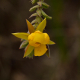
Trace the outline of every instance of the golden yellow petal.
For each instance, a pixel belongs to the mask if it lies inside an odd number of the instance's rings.
[[[45,38],[44,43],[44,44],[48,44],[50,40],[50,38],[48,34],[47,33],[43,33]]]
[[[34,32],[35,30],[31,23],[26,19],[27,25],[28,25],[28,29],[30,33]]]
[[[19,38],[23,39],[28,40],[28,38],[29,34],[27,33],[12,33],[13,35]]]
[[[33,41],[29,41],[29,44],[32,46],[36,47],[40,46],[40,43],[35,42]]]
[[[31,44],[32,42],[35,43],[43,43],[44,39],[45,41],[44,34],[42,32],[38,31],[35,32],[30,34],[28,37],[29,42],[32,41]]]
[[[35,47],[34,52],[34,56],[41,56],[45,54],[47,50],[46,45],[42,44],[38,47]]]
[[[29,35],[28,38],[29,44],[32,46],[37,47],[41,44],[39,43],[38,43],[34,41],[33,41],[35,34],[33,33]]]
[[[33,33],[31,33],[28,37],[29,42],[31,39],[31,42],[34,38],[35,34]]]
[[[38,42],[42,44],[44,41],[45,40],[44,35],[43,33],[34,33],[35,35],[33,39],[34,42]]]

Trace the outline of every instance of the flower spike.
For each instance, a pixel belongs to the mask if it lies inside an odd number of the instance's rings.
[[[36,12],[30,16],[30,18],[34,16],[35,17],[36,17],[31,23],[26,19],[27,24],[28,28],[28,32],[26,33],[22,32],[16,33],[12,33],[13,35],[21,39],[22,42],[19,48],[20,49],[24,48],[25,52],[23,58],[25,57],[28,58],[26,57],[31,58],[33,58],[33,56],[41,56],[45,54],[49,57],[50,57],[50,54],[49,45],[55,44],[55,42],[51,41],[49,35],[47,33],[43,33],[44,30],[46,26],[46,19],[51,19],[53,18],[49,16],[41,9],[46,8],[48,8],[50,6],[43,1],[45,0],[39,0],[38,3],[37,0],[31,0],[32,4],[36,3],[37,2],[37,4],[38,5],[32,7],[32,9],[31,7],[29,11],[31,11],[31,12],[35,10],[36,10]],[[43,18],[44,16],[44,20]]]

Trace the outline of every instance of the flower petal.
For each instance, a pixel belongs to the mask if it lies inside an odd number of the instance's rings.
[[[50,38],[48,34],[47,33],[43,33],[44,35],[45,41],[44,39],[44,44],[48,44],[50,40]]]
[[[34,56],[41,56],[45,54],[47,50],[46,45],[42,44],[38,47],[35,47],[34,52]]]
[[[31,33],[28,37],[28,39],[30,43],[41,43],[41,45],[44,41],[45,40],[44,35],[42,32],[38,31],[37,31],[33,33]]]
[[[23,39],[28,40],[28,35],[30,34],[26,33],[12,33],[13,35],[19,38]]]
[[[50,40],[49,43],[49,45],[55,44],[56,43]]]
[[[36,30],[38,30],[42,32],[43,32],[44,29],[46,25],[46,17],[38,26]]]
[[[29,45],[28,45],[26,49],[25,48],[25,53],[23,58],[27,56],[33,51],[34,47]]]
[[[34,33],[35,35],[33,39],[34,42],[37,42],[43,44],[45,40],[44,35],[43,33]]]
[[[40,43],[35,42],[33,41],[29,41],[29,44],[32,46],[36,47],[40,46]]]
[[[27,25],[28,25],[28,29],[30,33],[34,32],[35,30],[31,23],[26,19]]]

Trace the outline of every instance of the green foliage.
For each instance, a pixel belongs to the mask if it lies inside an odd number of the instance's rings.
[[[34,16],[38,16],[38,14],[37,13],[33,13],[29,18],[33,17]]]
[[[38,7],[39,9],[39,5],[36,5],[32,7],[32,9],[31,7],[29,11],[31,12],[37,9]]]
[[[30,18],[34,16],[36,17],[31,23],[35,26],[33,27],[37,27],[36,24],[38,24],[43,20],[42,16],[43,17],[47,19],[51,19],[53,18],[49,16],[43,11],[44,7],[45,9],[49,8],[49,5],[48,4],[43,1],[45,0],[39,0],[38,2],[35,0],[31,0],[32,4],[37,2],[37,5],[36,5],[31,8],[30,9],[29,11],[31,12],[35,10],[36,10],[36,13],[33,13],[30,17]]]
[[[46,9],[47,8],[49,8],[49,5],[47,3],[43,2],[42,3],[42,7]]]
[[[42,9],[41,12],[44,18],[51,19],[53,18],[49,16],[48,16]]]
[[[39,0],[31,0],[31,3],[34,4]]]

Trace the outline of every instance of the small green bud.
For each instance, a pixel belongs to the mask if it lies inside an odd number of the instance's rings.
[[[37,9],[37,11],[36,11],[39,17],[40,16],[41,18],[41,9]]]
[[[42,1],[40,1],[38,2],[37,3],[41,8],[42,4]]]
[[[37,20],[36,19],[32,21],[31,24],[37,23]]]
[[[37,22],[38,24],[42,21],[41,17],[36,17]]]
[[[39,5],[36,5],[32,7],[32,9],[31,7],[29,11],[31,12],[35,10],[37,8],[39,8]]]
[[[34,4],[39,0],[31,0],[31,3]]]
[[[53,18],[49,16],[42,10],[41,12],[44,18],[51,19]]]
[[[42,7],[46,9],[47,7],[48,9],[49,5],[47,3],[43,2],[42,3]]]
[[[38,14],[37,13],[33,13],[29,18],[33,17],[34,16],[38,16]]]
[[[35,29],[36,29],[39,24],[37,23],[36,23],[33,25]]]

